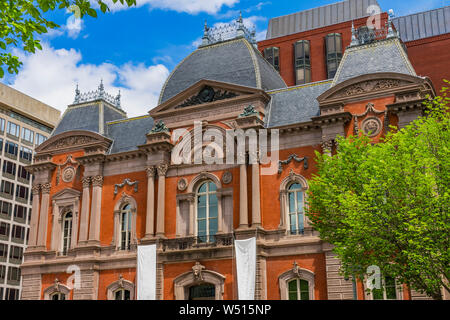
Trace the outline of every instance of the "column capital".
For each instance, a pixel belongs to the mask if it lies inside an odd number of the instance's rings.
[[[146,168],[147,177],[149,178],[153,178],[155,177],[156,169],[154,166],[151,166]]]
[[[33,185],[32,188],[32,192],[33,196],[38,195],[39,195],[41,187],[41,185],[39,184],[35,184],[37,185]]]
[[[46,183],[42,185],[41,184],[42,194],[50,194],[51,187],[51,183]]]
[[[92,185],[95,187],[102,187],[103,185],[103,181],[104,177],[100,175],[96,175],[98,176],[95,176],[91,178],[92,182]]]
[[[89,188],[91,180],[91,177],[83,177],[81,181],[82,181],[83,187],[84,188]]]
[[[169,167],[167,163],[162,163],[158,165],[157,165],[156,169],[157,167],[158,176],[166,176],[167,172]]]

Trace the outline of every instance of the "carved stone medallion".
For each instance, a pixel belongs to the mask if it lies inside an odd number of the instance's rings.
[[[233,176],[231,172],[230,171],[226,171],[223,175],[222,177],[222,181],[224,184],[228,184],[232,182]]]
[[[178,180],[177,186],[179,191],[185,191],[187,188],[188,184],[186,179],[184,178],[182,178]]]
[[[378,135],[381,131],[382,127],[382,123],[381,122],[378,118],[374,117],[371,117],[364,120],[361,126],[364,133],[370,137],[374,137]]]
[[[75,176],[76,172],[74,168],[70,166],[67,166],[63,171],[62,176],[62,180],[67,183],[72,182]]]

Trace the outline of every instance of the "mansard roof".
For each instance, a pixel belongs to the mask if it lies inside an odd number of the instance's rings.
[[[272,99],[268,106],[269,110],[266,114],[265,126],[269,128],[282,126],[311,121],[312,118],[317,116],[320,114],[319,105],[317,98],[319,96],[331,87],[331,80],[317,82],[268,92]]]
[[[244,38],[235,39],[200,47],[179,64],[170,75],[161,92],[159,103],[163,103],[201,80],[212,80],[265,90],[271,90],[281,88],[285,88],[286,84],[279,74],[266,60],[257,49]]]
[[[372,43],[348,47],[345,52],[333,81],[333,86],[346,80],[365,74],[372,74],[382,72],[389,72],[398,73],[416,76],[416,72],[412,66],[400,40],[396,36],[394,38],[379,40]]]
[[[137,118],[122,119],[117,121],[113,121],[106,124],[106,135],[114,141],[109,152],[111,154],[112,154],[137,150],[139,145],[144,145],[146,142],[146,135],[152,130],[154,123],[153,119],[149,116],[135,117]]]

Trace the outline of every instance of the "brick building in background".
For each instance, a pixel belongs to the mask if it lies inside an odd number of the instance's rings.
[[[391,125],[403,127],[422,114],[422,103],[427,95],[435,96],[436,91],[430,79],[418,75],[391,23],[377,31],[352,29],[351,21],[342,21],[339,27],[322,23],[305,32],[316,33],[322,51],[325,35],[342,33],[346,51],[331,58],[341,60],[333,76],[328,77],[323,58],[303,57],[297,66],[311,66],[311,82],[289,88],[280,75],[260,53],[252,36],[239,18],[234,27],[233,37],[225,39],[206,26],[202,44],[173,70],[162,89],[158,106],[141,117],[127,118],[119,97],[106,94],[102,83],[96,92],[82,94],[76,89],[74,104],[69,105],[49,139],[37,148],[34,164],[27,169],[34,175],[30,239],[22,267],[23,299],[135,299],[136,286],[137,246],[156,243],[156,299],[237,299],[236,260],[234,241],[256,237],[255,299],[287,299],[296,300],[331,299],[422,299],[427,298],[393,279],[384,276],[385,289],[372,294],[365,291],[365,284],[346,279],[339,274],[340,262],[311,226],[303,211],[309,180],[316,171],[315,152],[336,152],[336,135],[368,134],[376,143],[385,135]],[[236,140],[226,140],[226,131],[235,129],[278,130],[280,150],[274,171],[267,174],[268,164],[257,162],[210,164],[205,161],[178,164],[170,155],[177,150],[205,151],[210,145],[195,136],[195,121],[202,121],[201,134],[212,128],[216,135],[214,139],[203,137],[207,142],[226,142],[230,148],[237,149]],[[351,0],[331,6],[338,9],[347,2],[352,6],[348,17],[355,20],[355,28],[364,22],[364,6],[373,2]],[[177,139],[172,135],[178,128],[194,134],[194,139]],[[327,21],[327,9],[311,9],[318,21]],[[280,68],[285,71],[294,61],[282,58],[284,49],[280,48]],[[71,287],[73,270],[78,270],[82,286]],[[248,159],[254,158],[258,152],[248,149]],[[221,155],[219,148],[210,154]],[[282,73],[287,82],[294,80]],[[311,37],[311,49],[317,48]]]
[[[7,86],[0,83],[0,155],[1,165],[0,178],[1,182],[0,189],[0,300],[18,300],[21,294],[21,277],[20,266],[23,261],[23,253],[26,249],[29,232],[29,225],[31,216],[32,186],[32,176],[25,169],[31,162],[35,148],[49,137],[60,116],[60,111]]]
[[[332,79],[346,49],[351,44],[351,27],[353,22],[357,31],[365,32],[369,15],[367,8],[371,5],[378,5],[377,0],[347,0],[341,2],[280,17],[272,18],[269,22],[266,40],[259,42],[258,47],[261,52],[272,65],[278,70],[288,86],[293,86],[306,83]],[[408,57],[419,75],[428,76],[438,90],[444,85],[443,79],[447,76],[450,68],[450,6],[391,19],[394,26],[407,49]],[[379,19],[380,25],[385,26],[389,14],[385,12],[380,14]],[[369,21],[375,22],[374,18]]]

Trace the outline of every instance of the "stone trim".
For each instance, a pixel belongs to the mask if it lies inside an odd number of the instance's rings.
[[[137,203],[135,199],[131,196],[123,192],[121,197],[116,203],[114,209],[114,233],[112,239],[111,245],[113,245],[116,250],[120,250],[121,240],[120,242],[121,236],[120,238],[121,229],[120,216],[123,208],[126,204],[130,204],[131,207],[132,221],[130,240],[130,245],[136,245],[137,243],[136,227],[137,207]]]
[[[294,268],[285,272],[279,276],[278,280],[279,284],[280,294],[281,300],[288,300],[288,282],[295,279],[299,279],[307,281],[309,285],[309,291],[310,301],[315,299],[314,295],[315,275],[312,271],[298,267],[296,268],[296,264],[294,261]]]
[[[288,231],[288,217],[289,213],[288,192],[288,188],[291,184],[298,183],[303,187],[302,191],[304,194],[304,202],[306,202],[307,191],[309,187],[308,188],[308,183],[306,179],[301,175],[296,173],[291,169],[290,174],[281,181],[279,193],[280,195],[280,222],[279,229]],[[309,220],[305,214],[304,223],[305,228],[310,226]]]
[[[70,288],[60,283],[58,279],[55,279],[55,283],[44,290],[44,300],[51,300],[51,295],[59,292],[65,295],[66,296],[66,300],[68,300],[70,292],[71,291]]]
[[[129,291],[130,293],[130,300],[134,300],[135,298],[135,286],[133,282],[123,279],[122,275],[120,275],[118,280],[110,284],[107,288],[107,300],[115,300],[115,295],[114,297],[115,292],[119,289],[124,289]]]
[[[189,288],[193,286],[207,283],[215,286],[215,300],[223,300],[224,288],[224,284],[226,277],[216,272],[209,270],[201,270],[201,277],[196,276],[194,272],[190,271],[183,274],[174,279],[174,290],[175,300],[187,300],[189,297]]]

